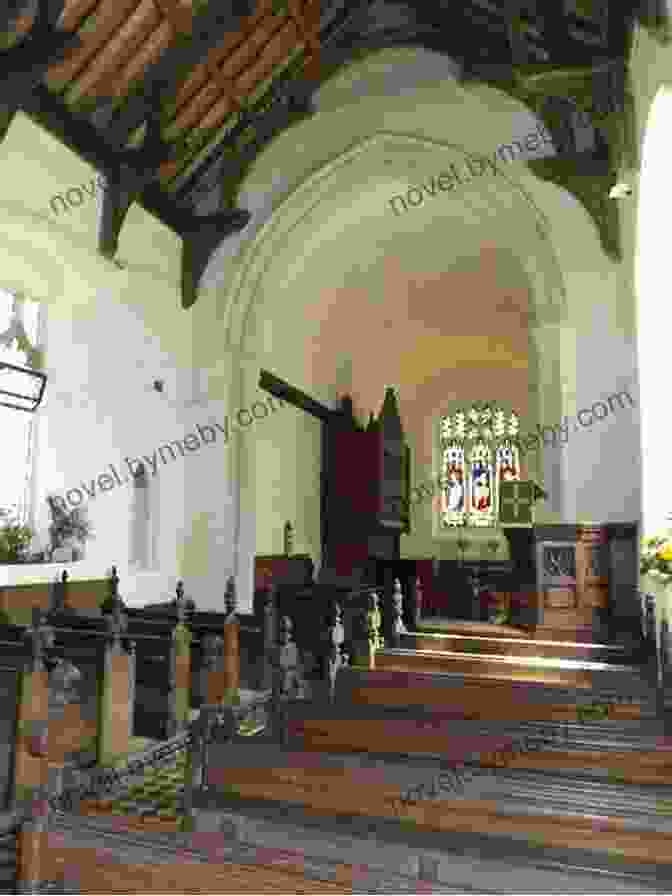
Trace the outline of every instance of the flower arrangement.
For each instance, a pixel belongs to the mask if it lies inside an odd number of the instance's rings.
[[[672,581],[672,537],[666,536],[654,536],[641,539],[640,573],[666,584]]]
[[[0,531],[0,563],[18,563],[23,561],[26,550],[35,534],[31,528],[20,523],[11,509],[0,508],[0,521],[3,525]]]
[[[63,547],[68,542],[74,541],[81,545],[92,535],[93,531],[85,508],[75,508],[70,511],[59,505],[57,501],[50,497],[47,500],[52,520],[49,529],[49,534],[51,541],[52,549]]]

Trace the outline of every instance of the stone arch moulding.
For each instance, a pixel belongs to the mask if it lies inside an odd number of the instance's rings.
[[[384,160],[392,156],[408,169],[407,159],[428,153],[433,157],[430,163],[424,155],[422,162],[440,167],[448,154],[470,155],[461,147],[403,134],[380,132],[354,144],[310,175],[282,200],[243,251],[224,296],[226,327],[225,342],[238,360],[232,371],[231,394],[232,403],[245,406],[243,360],[250,362],[255,354],[253,347],[245,345],[247,319],[277,249],[291,239],[293,232],[305,217],[311,214],[323,199],[337,192],[340,183],[349,187],[360,178],[364,190],[373,165],[377,171],[385,171]],[[521,209],[527,209],[528,226],[513,228],[519,249],[518,255],[529,277],[533,304],[531,326],[546,329],[547,324],[554,330],[568,318],[563,275],[548,234],[548,222],[529,194],[511,176],[501,170],[497,177],[497,189],[487,197],[497,208],[497,197],[509,200],[500,206],[502,215],[511,214],[511,193],[519,198],[518,221],[522,220]],[[237,482],[235,508],[234,564],[236,573],[249,580],[252,572],[244,569],[245,561],[242,555],[241,530],[242,517],[250,517],[254,505],[253,484],[246,491],[241,480],[241,440],[234,437],[230,456],[232,481]],[[546,344],[552,356],[559,352],[559,341],[552,337]],[[558,355],[548,359],[550,365],[561,362]]]
[[[435,158],[426,164],[435,164],[438,171],[448,155],[477,156],[459,146],[415,136],[386,132],[380,132],[359,141],[311,174],[283,199],[244,249],[226,293],[224,303],[227,321],[226,344],[241,356],[250,357],[250,348],[245,346],[245,327],[249,312],[276,249],[291,239],[292,232],[305,217],[311,214],[323,199],[337,191],[339,182],[350,187],[359,175],[364,189],[372,166],[381,171],[385,170],[385,160],[391,157],[404,164],[403,156],[414,160],[421,156],[424,164],[429,154]],[[558,324],[566,320],[567,308],[563,274],[550,239],[548,223],[545,216],[525,189],[501,168],[493,180],[498,182],[500,196],[513,192],[529,210],[533,224],[522,236],[520,257],[531,281],[533,302],[532,317],[533,324]],[[502,206],[503,213],[511,206]],[[532,236],[535,243],[527,241]]]

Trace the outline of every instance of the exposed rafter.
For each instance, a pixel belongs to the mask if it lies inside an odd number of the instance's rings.
[[[82,44],[79,35],[55,28],[63,12],[65,0],[38,0],[37,12],[29,32],[0,54],[0,108],[2,112],[0,123],[0,142],[4,137],[14,116],[52,64],[63,61],[68,53]],[[0,26],[5,34],[17,17],[5,11]]]
[[[612,216],[584,177],[572,181],[571,170],[611,177],[623,156],[633,151],[625,67],[636,18],[663,41],[669,24],[662,0],[650,0],[645,11],[627,0],[618,5],[602,0],[424,0],[41,0],[31,29],[16,15],[0,14],[0,44],[9,48],[0,53],[0,104],[4,104],[4,130],[19,107],[107,177],[100,250],[113,256],[130,203],[137,202],[178,234],[183,242],[182,303],[187,308],[195,301],[199,279],[218,243],[245,226],[251,216],[234,202],[243,177],[262,148],[278,134],[312,113],[311,95],[335,70],[372,52],[391,46],[418,46],[447,55],[461,66],[462,78],[489,82],[531,106],[550,127],[563,160],[572,160],[573,168],[549,159],[547,166],[531,163],[542,176],[570,185],[603,222]],[[619,96],[614,110],[598,119],[594,151],[578,156],[569,119],[576,109],[592,109],[602,95]]]

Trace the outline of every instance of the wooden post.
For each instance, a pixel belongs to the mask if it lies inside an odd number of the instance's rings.
[[[33,626],[26,631],[26,646],[31,654],[19,676],[12,808],[26,818],[17,836],[17,879],[16,891],[22,893],[37,893],[45,875],[44,863],[47,857],[49,779],[48,750],[49,693],[48,674],[44,661],[44,652],[53,642],[53,632],[44,623],[44,616],[37,607],[33,612]]]
[[[108,631],[103,648],[102,667],[102,679],[99,698],[97,753],[97,761],[99,765],[114,765],[116,760],[128,754],[133,706],[128,703],[132,689],[131,679],[134,663],[134,657],[130,656],[122,644],[122,637],[128,627],[128,621],[123,609],[123,602],[118,593],[118,577],[113,566],[110,582],[110,594],[107,604],[106,618]]]
[[[329,683],[329,699],[332,703],[335,698],[335,689],[338,672],[342,666],[346,664],[346,659],[343,654],[342,647],[345,637],[344,628],[342,622],[342,610],[340,604],[336,603],[333,608],[333,616],[328,631],[327,676],[326,676]]]
[[[266,593],[264,605],[263,630],[263,664],[260,685],[260,690],[270,690],[273,685],[273,654],[278,638],[278,603],[277,586],[273,585]]]
[[[223,695],[222,674],[217,668],[223,648],[223,639],[220,635],[206,634],[201,637],[200,696],[204,704],[213,704],[221,702]]]
[[[273,669],[271,710],[271,729],[274,737],[280,744],[286,744],[288,737],[288,725],[287,702],[290,698],[305,697],[305,682],[302,676],[299,663],[298,650],[293,640],[293,621],[287,616],[283,616],[280,621],[278,639],[271,656]]]
[[[171,735],[176,734],[185,730],[188,725],[191,705],[191,650],[192,632],[186,623],[187,601],[183,595],[182,583],[178,581],[176,602],[177,622],[172,634],[172,644],[171,655],[173,688],[171,696]]]
[[[589,622],[582,618],[583,625],[587,625],[592,640],[603,640],[606,634],[603,623],[609,608],[609,556],[608,533],[606,526],[594,526],[582,525],[577,528],[576,551],[576,578],[577,608],[593,620]],[[638,638],[634,632],[629,641],[629,646],[634,649]]]
[[[196,828],[197,812],[195,805],[195,797],[204,785],[204,756],[205,742],[209,724],[209,707],[203,706],[197,718],[189,722],[189,729],[190,739],[185,770],[184,791],[184,810],[183,831],[188,832],[192,831]]]
[[[240,686],[240,625],[236,613],[236,607],[237,601],[234,577],[230,577],[227,583],[225,595],[226,615],[223,630],[224,678],[224,688],[225,700],[229,698],[236,700],[239,696]]]
[[[415,591],[414,612],[415,610],[414,627],[417,632],[420,626],[420,621],[422,616],[423,602],[423,592],[422,583],[420,577],[416,577],[415,582]]]
[[[406,627],[403,621],[403,597],[400,580],[395,578],[393,585],[393,590],[390,601],[390,616],[391,620],[390,629],[390,634],[391,646],[397,649],[401,647],[401,635],[407,633]]]
[[[68,574],[67,570],[63,570],[60,581],[57,581],[52,584],[51,591],[50,612],[58,613],[67,610],[67,600]]]
[[[369,608],[367,612],[368,662],[369,669],[375,669],[375,655],[378,649],[382,648],[385,645],[381,635],[381,616],[377,592],[371,591],[369,595]]]

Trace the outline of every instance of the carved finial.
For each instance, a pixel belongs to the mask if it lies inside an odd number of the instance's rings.
[[[298,649],[293,640],[293,621],[287,616],[283,616],[280,621],[278,643],[274,656],[275,675],[274,688],[276,698],[286,698],[292,696],[304,696],[305,684],[300,670]]]
[[[50,693],[49,698],[51,705],[62,706],[76,701],[77,695],[75,684],[81,680],[82,676],[80,670],[67,659],[58,658],[53,661],[49,675],[49,681]]]
[[[392,635],[395,647],[400,647],[400,636],[407,633],[406,627],[403,621],[403,597],[400,580],[395,578],[393,585],[392,604]]]
[[[24,637],[28,642],[31,655],[31,666],[33,672],[41,671],[45,668],[46,662],[46,651],[53,647],[55,638],[53,627],[47,624],[46,615],[43,611],[38,608],[33,608],[32,613],[32,625],[26,631]]]
[[[284,527],[283,534],[284,552],[285,556],[291,556],[293,552],[294,530],[291,522],[287,521]]]
[[[54,582],[52,590],[52,598],[50,604],[50,611],[56,613],[63,612],[66,608],[66,603],[65,599],[67,587],[68,572],[64,569],[61,574],[60,579]]]
[[[381,625],[381,615],[379,607],[379,600],[377,592],[371,591],[368,598],[369,608],[367,614],[367,630],[370,654],[383,647],[383,641],[380,633]]]
[[[183,582],[178,580],[176,587],[176,591],[175,606],[178,623],[184,623],[186,614],[186,600],[184,594]]]
[[[333,607],[332,621],[329,627],[329,647],[327,664],[327,668],[329,684],[329,692],[330,700],[334,700],[337,674],[340,668],[347,664],[347,658],[343,652],[342,648],[345,638],[344,628],[342,622],[342,609],[339,603],[335,603]]]
[[[230,576],[227,581],[224,598],[225,602],[226,615],[229,617],[233,616],[236,612],[237,606],[237,598],[235,580],[234,576]]]
[[[292,639],[293,623],[291,619],[287,616],[283,616],[280,621],[279,632],[279,640],[282,645],[286,645],[290,643]]]
[[[107,623],[108,633],[112,639],[112,644],[114,648],[119,648],[121,636],[127,629],[128,625],[128,621],[124,612],[125,606],[123,601],[118,592],[119,578],[117,574],[117,569],[113,565],[111,572],[109,583],[110,593],[104,604],[104,611],[107,617]]]
[[[223,640],[221,636],[210,633],[203,636],[201,640],[201,662],[204,669],[213,669],[216,667],[218,658],[223,648]]]

